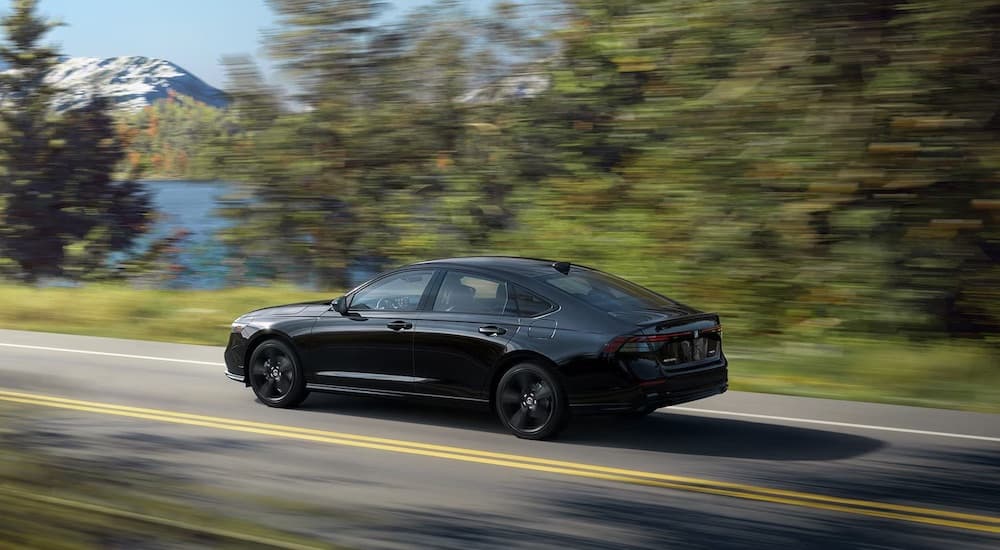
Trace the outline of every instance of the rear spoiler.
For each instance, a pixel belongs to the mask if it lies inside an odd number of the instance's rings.
[[[676,331],[677,329],[700,330],[721,326],[720,318],[717,313],[712,312],[708,313],[700,313],[681,316],[667,320],[663,320],[641,325],[643,329],[651,329],[657,333],[667,331]]]

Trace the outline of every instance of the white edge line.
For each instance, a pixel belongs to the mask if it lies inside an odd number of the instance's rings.
[[[28,345],[4,343],[0,343],[0,346],[27,349],[73,353],[115,357],[146,360],[171,362],[215,366],[224,366],[224,363],[181,359],[150,356],[126,354],[85,350]]]
[[[892,432],[994,442],[1000,442],[1000,438],[994,437],[889,427],[821,420],[715,410],[690,407],[670,406],[668,410],[724,416],[728,416],[831,426]],[[224,366],[223,363],[116,353],[18,344],[0,343],[0,346],[18,348],[115,357],[192,364],[216,366]]]
[[[801,423],[863,429],[945,437],[995,442],[1000,442],[1000,438],[994,437],[910,429],[831,421],[778,416],[704,409],[691,407],[669,406],[665,410],[672,410],[713,415],[740,417]]]

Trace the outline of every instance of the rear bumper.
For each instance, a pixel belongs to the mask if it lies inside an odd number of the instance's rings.
[[[684,403],[720,394],[728,390],[728,362],[723,359],[713,364],[669,375],[663,378],[638,382],[630,386],[600,395],[589,394],[585,399],[571,399],[570,405],[573,412],[581,414],[591,414],[625,412],[647,410]]]

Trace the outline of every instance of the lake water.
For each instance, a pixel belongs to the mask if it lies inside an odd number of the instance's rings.
[[[148,233],[139,239],[137,246],[144,248],[154,241],[183,232],[186,236],[179,242],[178,251],[171,261],[175,266],[175,276],[164,285],[175,288],[218,288],[234,282],[228,280],[229,270],[226,266],[229,250],[218,238],[218,232],[230,226],[230,221],[218,215],[217,210],[222,204],[221,199],[237,190],[237,185],[225,182],[210,182],[145,180],[141,182],[150,193],[154,209],[157,213],[155,222]]]
[[[141,182],[150,193],[153,205],[157,213],[155,221],[149,232],[138,240],[137,249],[141,250],[157,240],[182,232],[186,235],[178,244],[178,251],[169,258],[172,265],[167,278],[154,277],[147,283],[168,288],[207,289],[268,283],[272,270],[267,258],[250,262],[234,253],[219,238],[219,232],[231,226],[233,222],[219,215],[218,208],[232,204],[233,196],[241,194],[239,184],[220,181],[209,182],[166,180],[145,180]],[[376,257],[356,259],[348,268],[348,278],[352,286],[369,279],[385,267],[385,261]],[[322,286],[308,274],[303,273],[296,284],[304,288],[316,288]]]

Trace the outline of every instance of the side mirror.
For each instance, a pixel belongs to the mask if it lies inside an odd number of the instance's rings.
[[[332,308],[342,315],[346,315],[348,312],[348,301],[346,296],[342,296],[332,301]]]

